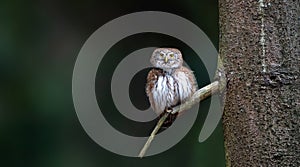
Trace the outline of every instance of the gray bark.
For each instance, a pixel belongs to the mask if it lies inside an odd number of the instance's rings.
[[[249,166],[300,166],[300,85],[300,81],[299,68],[300,64],[299,47],[299,0],[219,0],[220,18],[220,55],[224,62],[224,66],[228,82],[225,103],[223,121],[227,166],[240,166],[244,167]]]

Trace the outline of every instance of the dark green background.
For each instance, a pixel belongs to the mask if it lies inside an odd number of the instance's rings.
[[[0,5],[0,143],[1,157],[0,166],[33,167],[63,167],[67,166],[78,167],[123,166],[174,166],[202,166],[217,167],[225,165],[221,123],[211,137],[203,143],[198,143],[198,137],[209,106],[209,99],[204,101],[201,105],[196,123],[186,137],[175,146],[164,153],[142,159],[119,156],[104,149],[91,140],[81,126],[77,118],[72,101],[71,85],[73,67],[78,53],[85,41],[94,31],[107,22],[122,15],[138,11],[151,10],[170,12],[188,19],[200,27],[208,36],[218,49],[218,15],[217,0],[160,1],[123,1],[112,0],[103,2],[90,0],[86,1],[81,0],[69,1],[50,0],[36,1],[23,1],[1,0]],[[120,60],[131,51],[148,46],[172,46],[181,49],[184,55],[194,55],[193,51],[179,41],[170,37],[156,34],[133,35],[125,41],[120,41],[122,47],[115,45],[107,54],[113,55]],[[117,112],[110,112],[106,110],[106,114],[112,125],[127,133],[139,135],[147,134],[143,128],[129,129],[128,120],[124,120]],[[195,70],[199,87],[209,83],[206,71],[201,63],[195,63],[197,56],[185,57],[189,65]],[[96,81],[97,98],[101,99],[98,87],[103,85],[97,83],[103,79],[100,74],[102,66],[98,70]],[[139,103],[134,96],[139,96],[133,94],[133,103]],[[108,66],[108,71],[114,68]]]

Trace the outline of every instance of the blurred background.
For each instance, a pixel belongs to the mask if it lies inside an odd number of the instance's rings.
[[[161,1],[155,0],[144,2],[135,0],[131,1],[112,0],[108,1],[77,0],[71,1],[47,0],[35,1],[26,0],[22,1],[2,0],[0,4],[0,134],[1,166],[26,167],[63,167],[67,166],[78,167],[123,166],[158,166],[185,166],[189,167],[200,166],[214,167],[225,166],[223,142],[223,134],[221,122],[210,138],[203,143],[198,143],[198,137],[209,107],[210,99],[205,100],[201,104],[196,122],[187,135],[175,146],[160,154],[142,159],[121,156],[107,151],[94,142],[86,133],[79,122],[73,106],[72,95],[72,74],[75,61],[82,46],[92,33],[107,22],[120,16],[134,12],[149,10],[169,12],[184,17],[200,27],[205,32],[217,49],[218,47],[218,0],[173,0]],[[122,40],[110,49],[107,55],[114,55],[116,65],[130,52],[145,47],[173,46],[179,48],[184,54],[193,55],[184,59],[195,72],[199,87],[206,85],[210,82],[206,70],[201,61],[190,48],[183,43],[169,36],[148,33],[131,36]],[[156,122],[147,123],[147,127],[124,119],[119,113],[110,107],[103,112],[112,125],[122,132],[137,136],[147,136]],[[150,106],[143,92],[144,86],[143,79],[148,71],[146,69],[137,74],[136,78],[132,81],[132,85],[140,85],[137,92],[129,90],[132,102],[136,106],[144,109]],[[110,83],[102,81],[109,80],[109,75],[104,78],[103,72],[113,71],[114,66],[107,67],[102,65],[98,70],[95,84],[98,102],[105,101],[109,104],[109,92],[104,93],[101,88],[109,87]],[[111,59],[105,59],[109,63]]]

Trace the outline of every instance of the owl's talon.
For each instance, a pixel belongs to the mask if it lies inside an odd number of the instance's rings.
[[[172,108],[167,108],[166,111],[167,113],[171,113],[173,111]]]
[[[162,127],[166,127],[167,128],[171,126],[177,117],[178,113],[173,114],[169,114],[169,113],[172,113],[169,111],[173,111],[171,110],[165,109],[165,110],[159,117],[159,119],[167,113],[168,115],[163,124]]]

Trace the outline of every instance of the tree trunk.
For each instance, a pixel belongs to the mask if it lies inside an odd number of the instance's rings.
[[[228,82],[225,103],[223,121],[227,166],[278,166],[282,167],[289,166],[300,166],[300,89],[300,81],[299,68],[300,64],[299,47],[299,0],[219,0],[220,16],[220,55],[224,61],[224,66]]]

